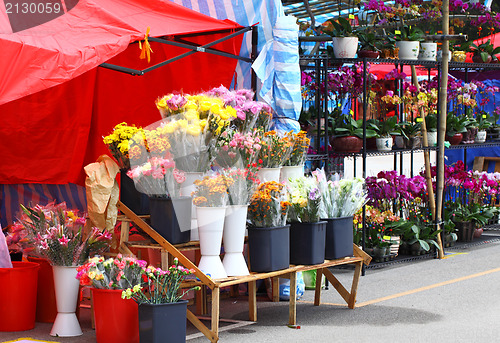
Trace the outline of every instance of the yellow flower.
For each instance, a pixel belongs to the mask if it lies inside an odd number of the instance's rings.
[[[219,104],[215,103],[211,105],[210,111],[215,114],[218,115],[220,114],[221,110],[221,106]]]
[[[234,107],[228,106],[226,107],[226,111],[231,118],[235,118],[237,117],[237,113],[236,109],[232,108]]]
[[[201,134],[201,130],[200,126],[194,125],[189,125],[186,130],[186,133],[193,136],[199,136]]]
[[[143,288],[138,284],[133,287],[133,292],[136,293],[138,292]]]
[[[104,279],[104,275],[101,273],[97,273],[95,276],[95,280],[102,280]]]
[[[130,299],[132,294],[132,290],[129,288],[125,289],[127,290],[122,291],[122,293],[121,298],[124,299]]]
[[[207,120],[205,119],[201,120],[200,120],[199,124],[201,129],[204,129],[207,124]]]
[[[188,127],[188,123],[187,120],[182,119],[177,121],[177,124],[179,128],[186,129]]]
[[[197,111],[193,109],[189,109],[191,110],[187,110],[184,114],[184,118],[185,116],[186,120],[190,120],[189,121],[197,120],[199,119],[199,115]]]
[[[201,111],[205,112],[211,109],[212,104],[208,101],[204,101],[200,102],[200,103],[199,107]]]
[[[229,119],[230,117],[226,110],[221,109],[219,113],[219,117],[223,120],[225,121]]]
[[[167,105],[165,97],[164,97],[160,99],[156,102],[156,105],[158,109],[165,108],[167,107]]]
[[[88,274],[89,278],[91,279],[95,279],[96,273],[94,271],[90,271]]]

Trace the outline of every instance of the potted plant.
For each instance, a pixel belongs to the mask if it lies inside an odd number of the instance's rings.
[[[396,39],[389,35],[387,35],[382,38],[381,44],[381,50],[380,57],[386,59],[397,59],[399,54],[399,47],[396,46]]]
[[[45,206],[38,205],[31,207],[20,206],[24,214],[20,220],[26,231],[28,239],[33,243],[39,255],[48,259],[53,266],[55,292],[58,313],[56,317],[50,333],[52,336],[69,337],[82,335],[82,331],[75,313],[78,299],[79,283],[76,278],[78,266],[82,265],[90,256],[101,253],[109,248],[112,235],[108,232],[94,227],[88,233],[83,230],[87,219],[78,216],[76,211],[68,210],[64,203],[56,205],[51,203]]]
[[[337,20],[333,19],[329,19],[322,24],[322,31],[332,36],[333,53],[336,58],[354,58],[356,54],[358,46],[358,38],[351,25],[349,20],[339,17]]]
[[[466,128],[466,132],[463,133],[462,143],[466,144],[470,144],[474,143],[478,130],[478,123],[476,119],[472,115],[468,114],[467,114],[463,116],[467,119],[463,122]]]
[[[181,284],[186,277],[195,271],[187,269],[179,265],[176,257],[173,264],[165,271],[159,268],[151,266],[146,267],[144,261],[138,261],[134,259],[127,261],[129,268],[135,271],[134,278],[142,279],[142,282],[135,283],[125,276],[124,278],[127,284],[127,288],[122,291],[121,299],[132,299],[136,301],[138,305],[139,337],[141,342],[150,342],[155,343],[164,342],[166,336],[170,342],[185,342],[186,338],[186,324],[187,306],[188,300],[182,300],[182,297],[191,290],[199,290],[199,286],[180,292]]]
[[[498,61],[496,54],[500,53],[500,46],[496,47],[492,44],[490,38],[487,41],[478,45],[473,42],[469,45],[469,51],[473,53],[472,59],[474,63],[489,63],[493,61]]]
[[[436,114],[430,113],[425,116],[425,120],[427,135],[428,146],[435,146],[437,142],[437,125],[438,123]]]
[[[333,123],[332,134],[332,144],[334,149],[339,152],[355,153],[360,151],[363,145],[363,119],[355,120],[351,115],[342,115],[331,119]],[[376,137],[375,129],[366,127],[366,137],[369,138]]]
[[[290,231],[290,225],[286,223],[289,204],[286,191],[284,184],[279,183],[272,181],[260,183],[257,189],[251,197],[248,212],[248,244],[250,264],[250,269],[254,272],[269,272],[288,268],[290,263],[289,243]]]
[[[399,49],[399,59],[413,60],[417,60],[418,58],[420,42],[423,41],[424,34],[422,30],[414,25],[405,25],[400,29],[395,32],[394,37],[396,41],[396,45]]]
[[[91,286],[93,316],[95,325],[96,335],[97,342],[124,342],[139,343],[139,332],[138,309],[137,303],[131,299],[122,299],[122,291],[128,288],[128,284],[139,285],[143,284],[141,272],[143,267],[147,265],[146,261],[137,261],[133,258],[129,257],[123,257],[120,253],[114,258],[105,259],[103,256],[96,256],[89,259],[87,263],[77,268],[78,272],[77,277],[80,281],[80,285],[85,286]],[[122,324],[127,322],[127,326]]]
[[[376,32],[372,32],[367,30],[361,30],[357,32],[357,36],[359,40],[359,44],[358,57],[377,58],[379,57],[381,49],[382,41],[380,37],[376,35]]]
[[[392,135],[397,135],[398,131],[396,130],[397,124],[397,116],[387,117],[385,120],[379,120],[374,123],[373,128],[376,133],[376,139],[377,149],[380,151],[388,151],[392,150],[393,140]]]
[[[478,128],[474,141],[476,143],[483,143],[486,141],[487,135],[487,131],[492,125],[490,121],[488,119],[488,114],[484,111],[480,111],[480,112],[476,114],[477,130]]]
[[[395,131],[399,133],[399,135],[395,137],[395,143],[398,148],[409,148],[413,149],[417,148],[421,146],[421,140],[419,136],[421,128],[421,123],[399,122],[396,126]]]
[[[319,169],[312,172],[317,181],[322,197],[322,206],[320,210],[320,215],[321,219],[327,221],[326,230],[325,255],[325,259],[336,259],[352,255],[353,251],[352,247],[353,241],[353,216],[366,203],[367,195],[363,178],[342,179],[337,181],[328,180],[323,169]]]
[[[467,131],[466,126],[468,119],[464,116],[458,116],[451,112],[447,114],[446,123],[446,138],[450,143],[452,145],[457,145],[461,142],[463,137],[463,133]]]

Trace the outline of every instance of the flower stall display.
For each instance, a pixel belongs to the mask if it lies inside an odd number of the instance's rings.
[[[199,286],[180,292],[179,290],[185,278],[195,272],[179,265],[176,257],[173,264],[166,271],[152,266],[146,266],[144,261],[132,260],[127,261],[129,267],[134,271],[134,280],[131,279],[124,277],[128,287],[122,291],[122,299],[134,299],[138,304],[139,335],[140,341],[155,342],[163,342],[167,336],[170,342],[185,342],[186,338],[186,324],[187,300],[182,300],[182,297],[189,291],[193,289],[199,289]],[[141,280],[135,283],[135,280]]]
[[[77,277],[80,281],[80,285],[85,286],[91,286],[93,316],[95,324],[96,336],[97,342],[105,342],[114,343],[124,342],[139,343],[139,335],[138,307],[136,302],[130,299],[122,299],[122,294],[123,290],[127,289],[129,284],[137,285],[142,283],[141,271],[146,265],[146,261],[137,261],[133,258],[129,257],[123,257],[120,253],[114,258],[110,258],[106,259],[101,256],[95,256],[91,258],[83,265],[77,268],[78,272]]]
[[[320,220],[320,210],[322,206],[322,195],[316,179],[317,178],[304,176],[299,178],[289,180],[287,187],[290,197],[290,206],[288,216],[288,220],[291,224],[290,231],[290,264],[318,264],[323,262],[325,258],[326,221]]]
[[[283,135],[274,130],[270,131],[264,132],[260,142],[261,147],[259,151],[257,162],[258,167],[260,167],[258,174],[259,179],[263,182],[274,181],[278,182],[280,177],[280,169],[292,151],[293,145],[289,140],[283,139]]]
[[[109,247],[111,236],[108,232],[93,228],[88,232],[84,232],[85,218],[77,216],[75,212],[67,209],[64,203],[58,204],[51,203],[45,206],[26,207],[22,205],[23,215],[20,220],[28,234],[29,239],[36,247],[38,253],[49,260],[53,266],[57,308],[58,313],[50,333],[53,336],[68,337],[81,335],[82,331],[75,313],[78,299],[79,283],[75,277],[77,273],[77,267],[85,262],[89,256],[102,252]]]
[[[300,131],[297,133],[293,133],[292,131],[287,133],[286,137],[284,138],[291,142],[292,148],[291,152],[289,156],[285,161],[281,169],[280,182],[286,181],[290,178],[300,177],[304,175],[304,164],[307,156],[307,152],[309,148],[310,144],[310,140],[307,136],[307,131]]]
[[[141,150],[137,147],[136,143],[141,143],[135,140],[144,134],[144,130],[142,128],[122,122],[118,124],[113,128],[113,132],[103,138],[103,142],[108,148],[113,157],[117,160],[120,169],[130,169],[132,159],[135,163],[143,158],[140,154]],[[132,154],[130,154],[130,150],[132,150]]]
[[[289,248],[290,234],[289,230],[290,226],[287,222],[287,214],[290,204],[287,200],[287,193],[284,185],[273,181],[268,181],[258,185],[257,189],[253,194],[250,200],[247,219],[248,223],[248,241],[250,268],[253,272],[268,272],[288,268],[290,263],[290,252]]]
[[[215,279],[228,277],[220,258],[220,253],[222,241],[224,224],[228,199],[228,189],[234,181],[223,174],[215,174],[204,176],[202,180],[195,180],[196,189],[193,193],[193,203],[196,207],[200,245],[201,258],[198,267],[206,274]]]
[[[249,200],[254,191],[258,181],[252,172],[247,169],[230,168],[221,170],[221,172],[227,179],[232,180],[227,184],[228,200],[228,204],[225,216],[223,234],[224,252],[223,265],[228,276],[240,276],[249,274],[248,268],[243,254],[246,224]]]
[[[322,206],[320,210],[320,215],[321,219],[327,221],[326,231],[325,254],[325,258],[330,259],[335,259],[353,255],[353,215],[360,210],[367,201],[367,193],[364,186],[364,180],[360,178],[334,180],[328,180],[323,169],[312,172],[316,178],[322,195]]]
[[[261,135],[259,130],[253,130],[243,133],[233,128],[225,129],[218,138],[215,147],[215,165],[216,165],[222,168],[230,168],[234,167],[239,168],[247,168],[256,171],[257,167],[256,161],[261,147]]]

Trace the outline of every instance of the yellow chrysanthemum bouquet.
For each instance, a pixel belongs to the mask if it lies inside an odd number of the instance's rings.
[[[307,152],[310,144],[310,140],[307,136],[307,131],[301,131],[297,133],[293,133],[291,130],[284,138],[292,144],[292,149],[289,156],[285,161],[284,166],[298,166],[304,164],[307,156]]]
[[[117,160],[118,164],[121,169],[129,169],[131,165],[131,161],[136,164],[143,158],[141,146],[144,146],[144,130],[133,125],[131,126],[124,122],[118,124],[113,128],[113,132],[107,136],[103,137],[103,141],[107,146],[113,157]]]
[[[257,160],[258,166],[262,168],[275,168],[283,166],[286,160],[288,159],[293,148],[293,143],[289,140],[283,138],[283,136],[276,131],[268,131],[263,133],[260,142],[261,148],[260,148]]]
[[[270,180],[269,182],[261,183],[256,190],[250,200],[250,204],[248,210],[248,221],[251,227],[261,227],[263,228],[285,226],[287,219],[287,212],[290,204],[287,200],[287,191],[284,185]]]
[[[197,206],[206,207],[222,207],[227,205],[228,197],[228,189],[234,182],[232,178],[222,174],[205,175],[202,180],[197,180],[194,182],[196,189],[193,193],[193,204]]]

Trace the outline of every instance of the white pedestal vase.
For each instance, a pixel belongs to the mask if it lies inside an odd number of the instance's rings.
[[[392,137],[382,137],[380,138],[376,138],[376,143],[378,152],[379,151],[391,151],[392,149],[393,141]]]
[[[77,302],[79,298],[79,281],[76,277],[77,273],[77,266],[53,266],[54,284],[56,296],[57,312],[58,312],[50,333],[51,336],[68,337],[79,336],[83,334],[75,312],[77,307]]]
[[[332,37],[332,44],[335,58],[354,58],[356,54],[358,46],[358,37]]]
[[[291,178],[293,179],[298,178],[302,176],[304,176],[304,164],[297,166],[282,166],[281,169],[280,173],[280,177],[279,182],[288,181],[290,177]]]
[[[201,258],[198,267],[201,271],[208,275],[213,279],[226,278],[227,274],[220,258],[220,253],[222,241],[225,216],[226,212],[226,207],[202,207],[196,206],[198,226],[198,233],[199,237]]]
[[[436,61],[437,55],[437,43],[429,42],[421,42],[420,45],[420,49],[418,57],[419,60],[432,61]]]
[[[223,237],[224,251],[223,265],[228,276],[240,276],[249,275],[248,267],[243,254],[248,205],[232,205],[227,207],[224,223]]]
[[[487,132],[484,130],[480,130],[482,131],[478,131],[475,138],[475,143],[484,143],[486,140],[487,136]]]
[[[195,191],[197,187],[193,184],[195,180],[200,180],[204,177],[202,172],[185,172],[186,179],[182,185],[180,192],[180,196],[191,196],[191,193]],[[196,210],[194,205],[192,205],[191,214],[192,223],[191,227],[190,240],[193,241],[199,240],[198,237],[198,227],[196,219]]]
[[[261,183],[271,181],[279,182],[280,180],[281,167],[276,167],[278,168],[262,168],[257,172],[257,176]]]
[[[402,60],[417,60],[418,58],[419,53],[420,43],[419,41],[398,41],[394,44],[399,48],[398,58]]]

